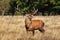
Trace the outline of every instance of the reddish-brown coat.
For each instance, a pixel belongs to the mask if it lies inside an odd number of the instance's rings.
[[[40,29],[44,27],[44,22],[41,20],[32,20],[30,25],[29,30],[34,29],[35,30]]]

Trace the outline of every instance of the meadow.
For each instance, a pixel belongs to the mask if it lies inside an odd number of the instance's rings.
[[[45,24],[44,29],[45,29],[45,33],[42,33],[37,30],[35,30],[35,32],[34,37],[31,32],[27,33],[25,27],[24,28],[25,23],[24,22],[25,16],[2,16],[4,17],[0,16],[0,40],[60,40],[60,16],[34,16],[33,20],[38,20],[36,19],[41,20],[43,20]]]

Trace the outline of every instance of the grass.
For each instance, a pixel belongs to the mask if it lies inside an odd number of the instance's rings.
[[[34,16],[33,20],[34,19],[37,20],[35,19],[43,20],[45,24],[44,30],[45,28],[45,33],[44,34],[40,32],[37,30],[35,31],[35,35],[33,36],[31,32],[28,33],[28,35],[24,26],[24,21],[25,17],[21,16],[12,16],[14,17],[10,16],[2,16],[4,17],[0,16],[0,40],[60,40],[60,16]]]

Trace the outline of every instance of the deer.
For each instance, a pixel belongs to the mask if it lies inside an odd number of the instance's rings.
[[[35,30],[39,30],[42,34],[43,33],[45,32],[44,27],[44,22],[41,20],[32,20],[34,14],[37,14],[35,13],[39,10],[38,9],[32,12],[35,12],[31,14],[26,14],[25,22],[25,26],[27,33],[28,31],[32,31],[32,32],[34,36]]]

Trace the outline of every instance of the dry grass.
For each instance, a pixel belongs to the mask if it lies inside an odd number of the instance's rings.
[[[32,19],[40,19],[44,21],[45,23],[45,28],[44,26],[45,32],[44,34],[43,34],[37,30],[35,31],[35,35],[33,37],[31,32],[30,31],[27,35],[24,25],[24,17],[22,16],[12,16],[14,17],[10,16],[3,16],[5,17],[0,16],[0,40],[60,40],[60,16],[36,16]]]

